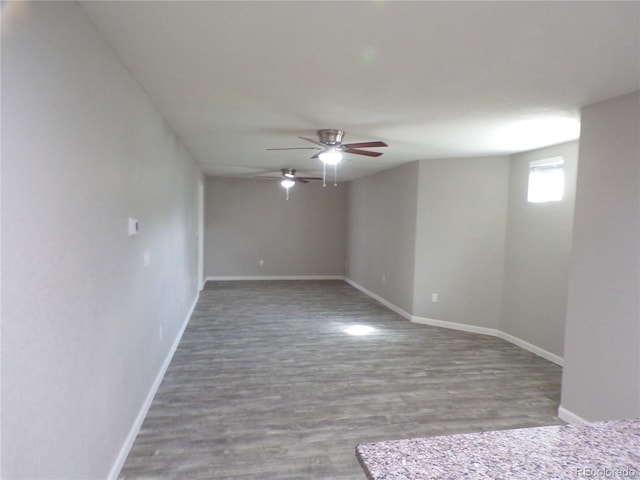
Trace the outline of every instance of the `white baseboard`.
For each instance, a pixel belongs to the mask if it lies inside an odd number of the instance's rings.
[[[564,358],[557,355],[547,351],[539,347],[503,331],[497,331],[499,332],[498,336],[503,339],[520,347],[526,350],[550,361],[562,367],[564,366]]]
[[[469,332],[494,336],[502,339],[556,364],[563,367],[564,362],[563,358],[528,342],[503,331],[496,329],[452,322],[438,320],[421,317],[412,316],[411,321],[417,323]]]
[[[344,280],[344,276],[340,275],[303,275],[299,276],[207,276],[205,281],[224,281],[247,280]]]
[[[198,292],[180,329],[163,363],[160,368],[131,428],[107,477],[110,480],[117,480],[117,479],[133,445],[164,376],[169,366],[199,299],[199,292]]]
[[[548,360],[560,366],[563,366],[563,358],[501,330],[478,326],[434,319],[412,315],[350,279],[345,277],[344,280],[351,285],[374,299],[401,316],[415,323],[463,331],[480,334],[495,336]]]
[[[372,298],[396,313],[406,319],[411,320],[411,314],[391,303],[386,300],[373,292],[367,289],[361,285],[348,278],[343,278],[346,282],[355,288],[361,291]]]
[[[501,332],[498,330],[485,327],[471,325],[454,322],[445,321],[416,316],[412,315],[410,319],[412,322],[427,325],[451,329],[487,335],[495,336],[499,337]]]
[[[568,423],[573,424],[591,425],[594,422],[590,422],[565,408],[561,405],[558,409],[558,417]]]

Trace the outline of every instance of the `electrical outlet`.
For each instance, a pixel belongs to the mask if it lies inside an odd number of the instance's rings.
[[[259,265],[262,266],[264,266],[264,260],[262,259],[259,260]]]
[[[435,303],[438,302],[438,294],[436,293],[432,293],[431,300],[431,301]]]
[[[383,274],[382,277],[382,282],[385,283],[386,281],[386,274]]]

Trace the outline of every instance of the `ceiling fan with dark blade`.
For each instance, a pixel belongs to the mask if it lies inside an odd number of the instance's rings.
[[[337,129],[322,129],[317,131],[318,137],[318,141],[307,137],[299,137],[299,138],[317,145],[316,147],[270,148],[266,150],[296,150],[300,149],[315,150],[320,151],[310,158],[318,158],[328,164],[334,164],[340,161],[342,157],[345,153],[375,157],[382,155],[382,152],[363,150],[361,148],[385,147],[389,146],[384,142],[380,141],[376,141],[353,143],[342,143],[342,139],[345,131]]]
[[[261,175],[257,178],[264,178],[276,180],[280,180],[280,184],[286,189],[286,199],[289,200],[289,189],[298,183],[305,184],[311,181],[316,180],[323,180],[323,177],[301,176],[296,175],[296,169],[290,168],[281,169],[281,176],[276,176],[275,171],[273,176],[270,174]]]
[[[291,181],[295,183],[308,183],[313,180],[322,180],[322,177],[306,177],[308,176],[302,177],[296,175],[296,169],[290,169],[281,169],[282,177],[282,181],[281,183],[287,180]],[[293,184],[289,184],[289,186],[293,186]]]
[[[299,137],[299,138],[317,145],[313,147],[270,148],[266,150],[297,150],[301,149],[310,150],[317,150],[318,152],[310,158],[319,158],[323,164],[323,186],[326,186],[326,166],[331,164],[334,168],[334,185],[337,185],[337,165],[342,159],[345,154],[353,154],[374,157],[382,156],[382,152],[363,150],[363,148],[384,147],[388,146],[385,142],[379,141],[375,141],[355,143],[342,143],[342,139],[345,131],[337,129],[322,129],[317,131],[318,137],[318,141],[307,137]]]

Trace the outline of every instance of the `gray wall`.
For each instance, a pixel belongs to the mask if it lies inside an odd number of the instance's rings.
[[[577,157],[577,141],[517,155],[461,159],[424,160],[352,182],[349,188],[347,234],[348,240],[348,278],[372,292],[391,307],[398,307],[403,315],[417,322],[447,326],[497,335],[561,364],[564,336],[564,321],[571,239]],[[566,164],[565,201],[556,204],[535,205],[527,203],[528,161],[563,154]],[[438,302],[431,301],[433,293],[438,294]],[[413,279],[406,273],[414,271]]]
[[[346,276],[352,281],[407,312],[411,312],[413,300],[413,289],[415,238],[419,162],[406,165],[350,182],[348,192],[347,262]]]
[[[640,416],[640,164],[640,92],[587,107],[583,110],[580,146],[580,162],[578,170],[573,245],[568,294],[562,398],[562,409],[589,421]]]
[[[252,179],[234,179],[209,177],[206,182],[205,195],[205,276],[210,277],[326,276],[341,276],[344,272],[345,246],[345,189],[343,185],[322,187],[321,181],[294,186],[290,192],[290,200],[285,200],[285,190],[275,181]],[[264,265],[260,266],[259,261],[264,260]]]
[[[420,162],[417,226],[416,238],[414,299],[413,314],[417,317],[497,329],[500,315],[505,237],[509,164],[509,157],[490,157],[463,159],[426,160]],[[432,293],[438,293],[438,303],[432,302]]]
[[[500,330],[541,348],[561,358],[563,353],[565,315],[572,233],[578,148],[577,141],[512,156],[510,168],[509,193],[503,298]],[[531,203],[527,201],[529,162],[561,155],[565,161],[565,193],[561,202]]]
[[[2,479],[105,478],[111,469],[197,295],[197,188],[202,179],[198,169],[167,127],[150,100],[118,61],[76,3],[31,2],[10,25],[3,5],[2,60],[2,323],[1,353],[2,369]],[[127,236],[127,217],[140,219],[139,235]],[[150,251],[150,264],[145,268],[143,261],[144,252]]]

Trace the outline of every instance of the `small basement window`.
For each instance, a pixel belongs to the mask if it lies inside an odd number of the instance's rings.
[[[530,162],[529,167],[528,190],[528,202],[533,203],[537,203],[559,201],[563,200],[564,186],[564,158],[559,156]]]

